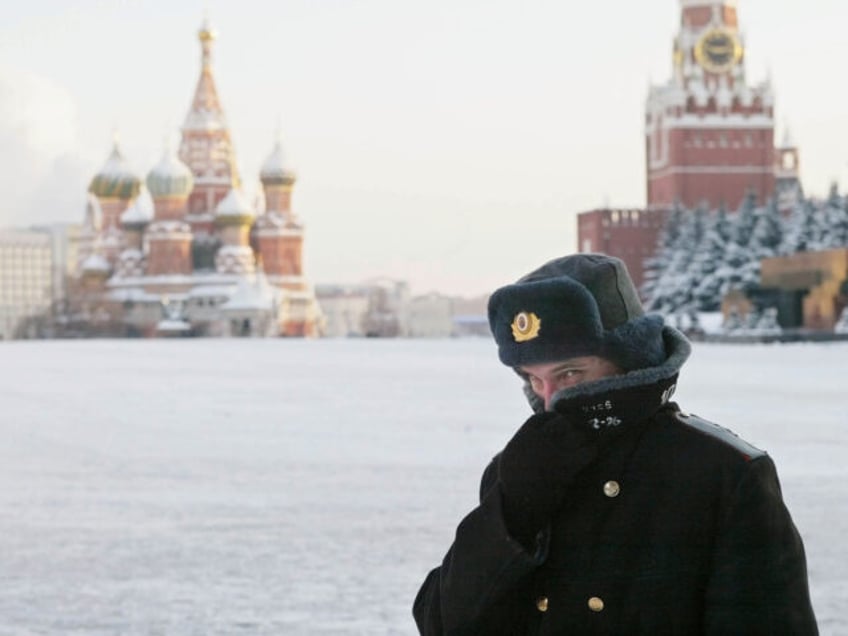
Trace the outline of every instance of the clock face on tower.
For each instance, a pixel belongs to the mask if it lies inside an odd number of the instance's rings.
[[[717,74],[727,72],[741,60],[743,52],[741,44],[735,34],[728,30],[721,28],[715,28],[706,32],[697,43],[694,51],[697,62],[707,71]]]

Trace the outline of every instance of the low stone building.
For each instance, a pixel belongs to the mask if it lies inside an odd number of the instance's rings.
[[[793,255],[763,259],[761,266],[761,286],[772,293],[778,310],[780,324],[785,328],[803,328],[819,331],[832,331],[848,303],[848,248],[823,251],[797,253]]]

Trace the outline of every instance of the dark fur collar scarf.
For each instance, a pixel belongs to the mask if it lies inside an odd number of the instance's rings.
[[[684,336],[674,328],[665,326],[662,333],[667,354],[665,362],[655,367],[636,370],[623,375],[610,377],[594,382],[583,384],[561,391],[553,396],[553,410],[565,416],[576,425],[603,435],[621,430],[631,424],[645,420],[655,414],[671,397],[675,389],[679,371],[691,352],[691,346]],[[524,389],[534,411],[542,412],[545,406],[526,383]]]

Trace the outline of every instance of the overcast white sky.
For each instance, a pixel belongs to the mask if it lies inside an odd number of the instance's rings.
[[[298,175],[294,204],[307,226],[305,261],[308,276],[315,282],[351,282],[380,273],[410,280],[414,292],[482,293],[511,280],[543,260],[575,249],[575,213],[601,205],[642,206],[645,198],[642,122],[647,85],[670,77],[672,40],[679,18],[678,0],[572,2],[563,0],[227,0],[32,0],[0,4],[0,225],[81,220],[87,182],[107,157],[113,129],[118,128],[126,156],[142,175],[158,160],[166,134],[176,140],[200,71],[197,32],[205,10],[220,33],[215,52],[215,74],[248,192],[258,189],[257,170],[271,149],[278,120]],[[739,12],[746,38],[748,79],[758,84],[771,68],[780,130],[787,121],[801,150],[802,174],[808,192],[823,194],[832,180],[848,177],[848,83],[842,70],[848,57],[848,4],[840,0],[738,0]]]

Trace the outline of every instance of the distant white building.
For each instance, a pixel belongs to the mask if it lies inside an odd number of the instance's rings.
[[[327,337],[360,337],[365,335],[364,326],[364,321],[369,305],[369,288],[364,285],[333,285],[326,284],[315,286],[315,294],[325,320],[324,324],[323,335]]]
[[[325,320],[323,334],[328,337],[388,337],[443,338],[461,335],[489,335],[488,324],[485,314],[486,297],[468,299],[452,297],[435,292],[412,297],[407,282],[386,278],[379,278],[356,284],[320,284],[315,286],[315,292]]]
[[[453,336],[453,299],[435,292],[411,298],[408,315],[408,333],[409,337],[434,338],[443,338]]]
[[[403,337],[409,335],[409,316],[410,294],[409,286],[406,282],[386,278],[372,279],[367,283],[368,293],[368,306],[363,325],[366,337]]]
[[[0,338],[7,339],[31,335],[27,332],[35,327],[27,320],[42,316],[49,311],[54,298],[53,265],[53,238],[49,232],[28,230],[0,230]]]
[[[404,337],[410,335],[409,321],[410,301],[409,285],[405,282],[386,278],[370,279],[360,284],[330,284],[316,285],[315,294],[324,317],[323,335],[330,337]]]

